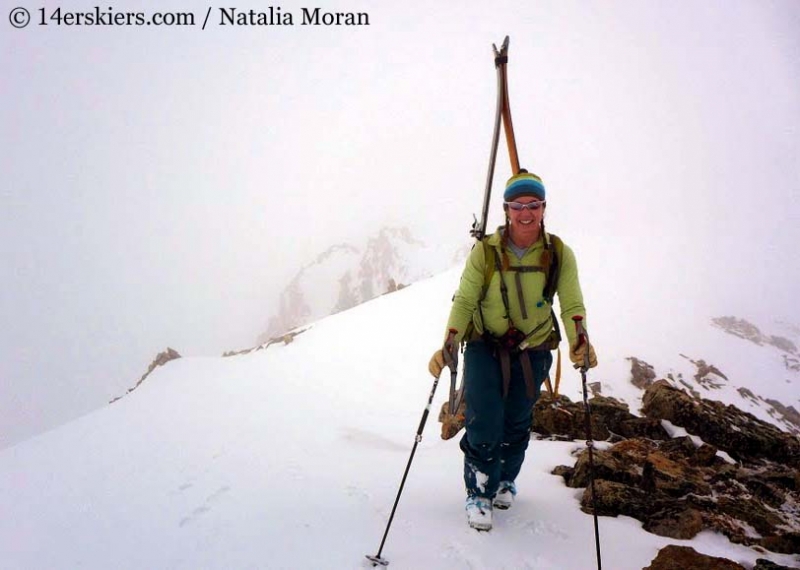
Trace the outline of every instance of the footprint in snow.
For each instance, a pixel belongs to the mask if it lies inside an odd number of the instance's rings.
[[[191,513],[182,518],[179,523],[179,527],[183,527],[188,524],[193,522],[206,513],[210,511],[213,503],[230,490],[230,486],[222,486],[213,493],[206,497],[204,504],[192,510]]]
[[[408,451],[408,445],[403,445],[377,434],[356,428],[344,428],[342,438],[349,442],[370,447],[374,449],[382,449],[390,451]]]

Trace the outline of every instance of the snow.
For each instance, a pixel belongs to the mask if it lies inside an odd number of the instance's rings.
[[[431,352],[438,347],[461,268],[457,268],[315,323],[288,343],[229,358],[182,358],[159,368],[136,390],[119,401],[69,424],[0,452],[0,549],[3,569],[118,568],[178,569],[215,568],[367,568],[366,554],[376,554],[433,382],[426,369]],[[582,442],[532,441],[517,485],[519,492],[511,510],[495,512],[493,531],[481,534],[466,526],[461,454],[457,439],[441,441],[435,418],[447,392],[439,388],[382,555],[397,569],[529,568],[538,570],[595,567],[593,522],[578,506],[582,490],[570,489],[550,471],[557,465],[574,463],[574,452],[585,447]],[[668,544],[689,544],[702,553],[730,558],[750,567],[762,555],[708,531],[687,542],[648,534],[633,518],[600,518],[603,566],[617,570],[641,570]],[[591,372],[613,393],[639,397],[629,386],[624,345],[614,354],[611,343],[598,344],[602,366]],[[565,367],[564,392],[573,397],[581,382],[577,373]],[[673,365],[668,353],[653,352],[665,358],[656,364],[659,371]],[[598,317],[595,339],[609,338]],[[793,565],[791,556],[769,555],[775,562]]]
[[[671,438],[689,437],[695,447],[699,447],[705,443],[699,436],[693,435],[683,428],[674,424],[667,420],[661,420],[661,424],[664,428]],[[717,450],[716,456],[720,457],[728,463],[734,465],[738,463],[726,452],[722,450]]]

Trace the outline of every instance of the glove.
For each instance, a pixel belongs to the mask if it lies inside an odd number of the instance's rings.
[[[598,363],[596,354],[593,346],[586,342],[581,342],[578,346],[570,348],[569,356],[576,368],[582,367],[585,362],[585,356],[588,344],[589,356],[589,368],[596,367]]]
[[[438,349],[433,355],[430,360],[429,365],[429,371],[434,377],[438,378],[445,366],[445,357],[442,349]]]
[[[429,371],[434,377],[438,378],[445,366],[451,365],[455,362],[452,355],[456,349],[454,346],[454,340],[457,334],[456,329],[449,329],[446,337],[445,338],[443,348],[436,351],[431,358],[429,364]]]

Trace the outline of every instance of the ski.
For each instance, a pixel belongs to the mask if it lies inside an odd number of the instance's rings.
[[[488,171],[487,174],[480,222],[475,218],[470,234],[480,242],[485,236],[492,185],[498,148],[501,123],[505,98],[503,91],[505,83],[504,77],[505,73],[505,66],[508,60],[507,56],[510,38],[506,36],[500,50],[493,43],[493,48],[495,56],[495,65],[497,72],[497,87],[496,110]]]
[[[480,222],[473,215],[474,219],[470,235],[479,241],[486,236],[488,213],[498,148],[501,122],[504,128],[511,166],[512,175],[520,172],[520,168],[509,102],[507,73],[508,53],[510,38],[506,36],[499,50],[493,43],[494,59],[497,75],[497,90],[496,109],[489,164],[487,174]]]

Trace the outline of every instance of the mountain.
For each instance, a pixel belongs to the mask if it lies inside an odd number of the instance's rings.
[[[300,269],[280,294],[278,312],[269,318],[266,330],[258,339],[259,345],[296,328],[329,315],[343,311],[383,294],[394,291],[423,278],[432,276],[464,258],[469,250],[467,245],[456,252],[448,245],[430,246],[414,238],[406,227],[384,227],[360,246],[344,243],[331,246]]]
[[[309,324],[296,334],[246,353],[222,358],[175,357],[154,368],[134,390],[105,408],[0,452],[0,547],[3,568],[167,568],[365,568],[365,556],[377,551],[432,383],[426,367],[431,353],[441,342],[441,333],[461,271],[459,267]],[[456,440],[440,440],[433,414],[418,448],[383,553],[393,568],[494,568],[552,570],[596,568],[592,517],[580,510],[582,490],[570,487],[553,470],[560,465],[572,465],[585,442],[533,440],[518,483],[519,495],[512,510],[498,514],[494,531],[480,534],[467,527],[463,508],[462,457]],[[633,384],[632,367],[642,369],[703,394],[749,407],[753,414],[786,429],[785,421],[770,415],[769,408],[741,395],[740,387],[789,407],[797,405],[799,372],[784,365],[785,348],[753,342],[725,331],[694,310],[669,317],[670,326],[653,327],[651,317],[664,302],[648,292],[628,301],[640,310],[621,313],[608,301],[591,307],[590,333],[598,348],[600,366],[589,373],[590,381],[599,381],[602,394],[627,402],[634,414],[641,409],[644,390]],[[633,517],[600,517],[600,535],[604,568],[639,570],[649,565],[663,547],[675,543],[752,568],[758,558],[797,568],[797,556],[757,551],[705,530],[688,541],[647,533]],[[574,400],[580,400],[580,376],[567,367],[561,390]],[[433,405],[439,409],[448,389],[440,385]],[[759,323],[767,338],[774,333]]]

